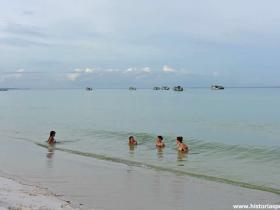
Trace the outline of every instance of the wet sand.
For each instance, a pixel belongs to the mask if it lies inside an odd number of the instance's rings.
[[[222,210],[233,209],[232,205],[237,204],[279,204],[280,200],[280,196],[272,193],[244,188],[227,184],[214,182],[168,172],[116,163],[76,155],[54,150],[49,150],[37,146],[32,143],[12,140],[13,141],[3,141],[0,150],[0,155],[1,173],[20,181],[24,183],[45,187],[49,191],[59,195],[61,200],[70,200],[72,203],[81,204],[83,208],[100,210],[137,210],[148,209],[173,210],[192,209]],[[0,193],[4,193],[1,186]],[[15,191],[12,187],[11,191]]]
[[[49,210],[53,209],[60,210],[74,210],[69,202],[58,199],[55,195],[46,191],[35,186],[31,186],[25,185],[18,183],[13,180],[1,177],[0,178],[0,210],[35,210],[39,209],[44,210]]]

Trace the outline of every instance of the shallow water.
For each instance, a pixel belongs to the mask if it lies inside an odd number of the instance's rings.
[[[193,175],[204,179],[208,179],[260,189],[279,193],[280,187],[279,181],[280,167],[280,113],[278,109],[280,105],[279,89],[258,89],[227,89],[223,91],[212,91],[208,89],[187,89],[183,92],[143,90],[132,91],[124,90],[95,90],[91,92],[80,90],[20,90],[1,92],[0,97],[0,131],[2,138],[33,143],[39,147],[44,146],[50,130],[56,130],[57,134],[56,139],[61,142],[55,148],[71,154],[89,157],[159,170],[164,170],[185,175]],[[191,149],[189,154],[181,154],[176,151],[175,138],[181,134]],[[159,151],[154,147],[154,142],[157,135],[163,135],[167,147]],[[128,147],[127,142],[129,135],[135,135],[140,145],[134,147]],[[18,150],[19,154],[25,151]],[[53,167],[50,163],[49,168]]]

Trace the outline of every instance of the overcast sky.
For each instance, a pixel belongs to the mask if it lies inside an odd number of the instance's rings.
[[[227,86],[280,86],[280,0],[274,0],[176,0],[78,0],[0,0],[0,87],[83,87],[87,86],[98,87],[126,87],[132,85],[139,87],[151,87],[158,85],[208,86],[214,83],[218,83]]]

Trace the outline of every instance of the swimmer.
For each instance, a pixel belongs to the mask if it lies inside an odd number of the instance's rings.
[[[131,136],[130,135],[128,144],[131,145],[137,145],[137,142],[133,136]]]
[[[165,147],[165,145],[163,141],[163,137],[162,136],[158,136],[155,143],[156,147],[160,147],[161,148]]]
[[[177,137],[176,143],[178,148],[178,151],[183,152],[188,152],[189,149],[187,145],[183,143],[183,138],[184,137],[181,136]]]
[[[51,131],[50,134],[49,138],[47,142],[50,144],[55,144],[56,142],[56,140],[54,139],[56,132],[55,131]]]

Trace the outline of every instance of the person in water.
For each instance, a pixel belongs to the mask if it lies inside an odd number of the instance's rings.
[[[52,144],[56,143],[55,139],[54,139],[56,132],[55,131],[51,131],[50,134],[49,138],[47,142],[50,144]]]
[[[178,150],[178,151],[183,152],[188,152],[189,149],[187,145],[183,143],[183,138],[184,137],[181,136],[177,137],[177,138],[176,142]]]
[[[163,137],[162,136],[158,136],[155,143],[157,145],[155,146],[161,148],[165,147],[165,145],[163,141]]]
[[[128,141],[129,145],[137,145],[137,142],[133,136],[130,136],[129,139],[129,143]]]

